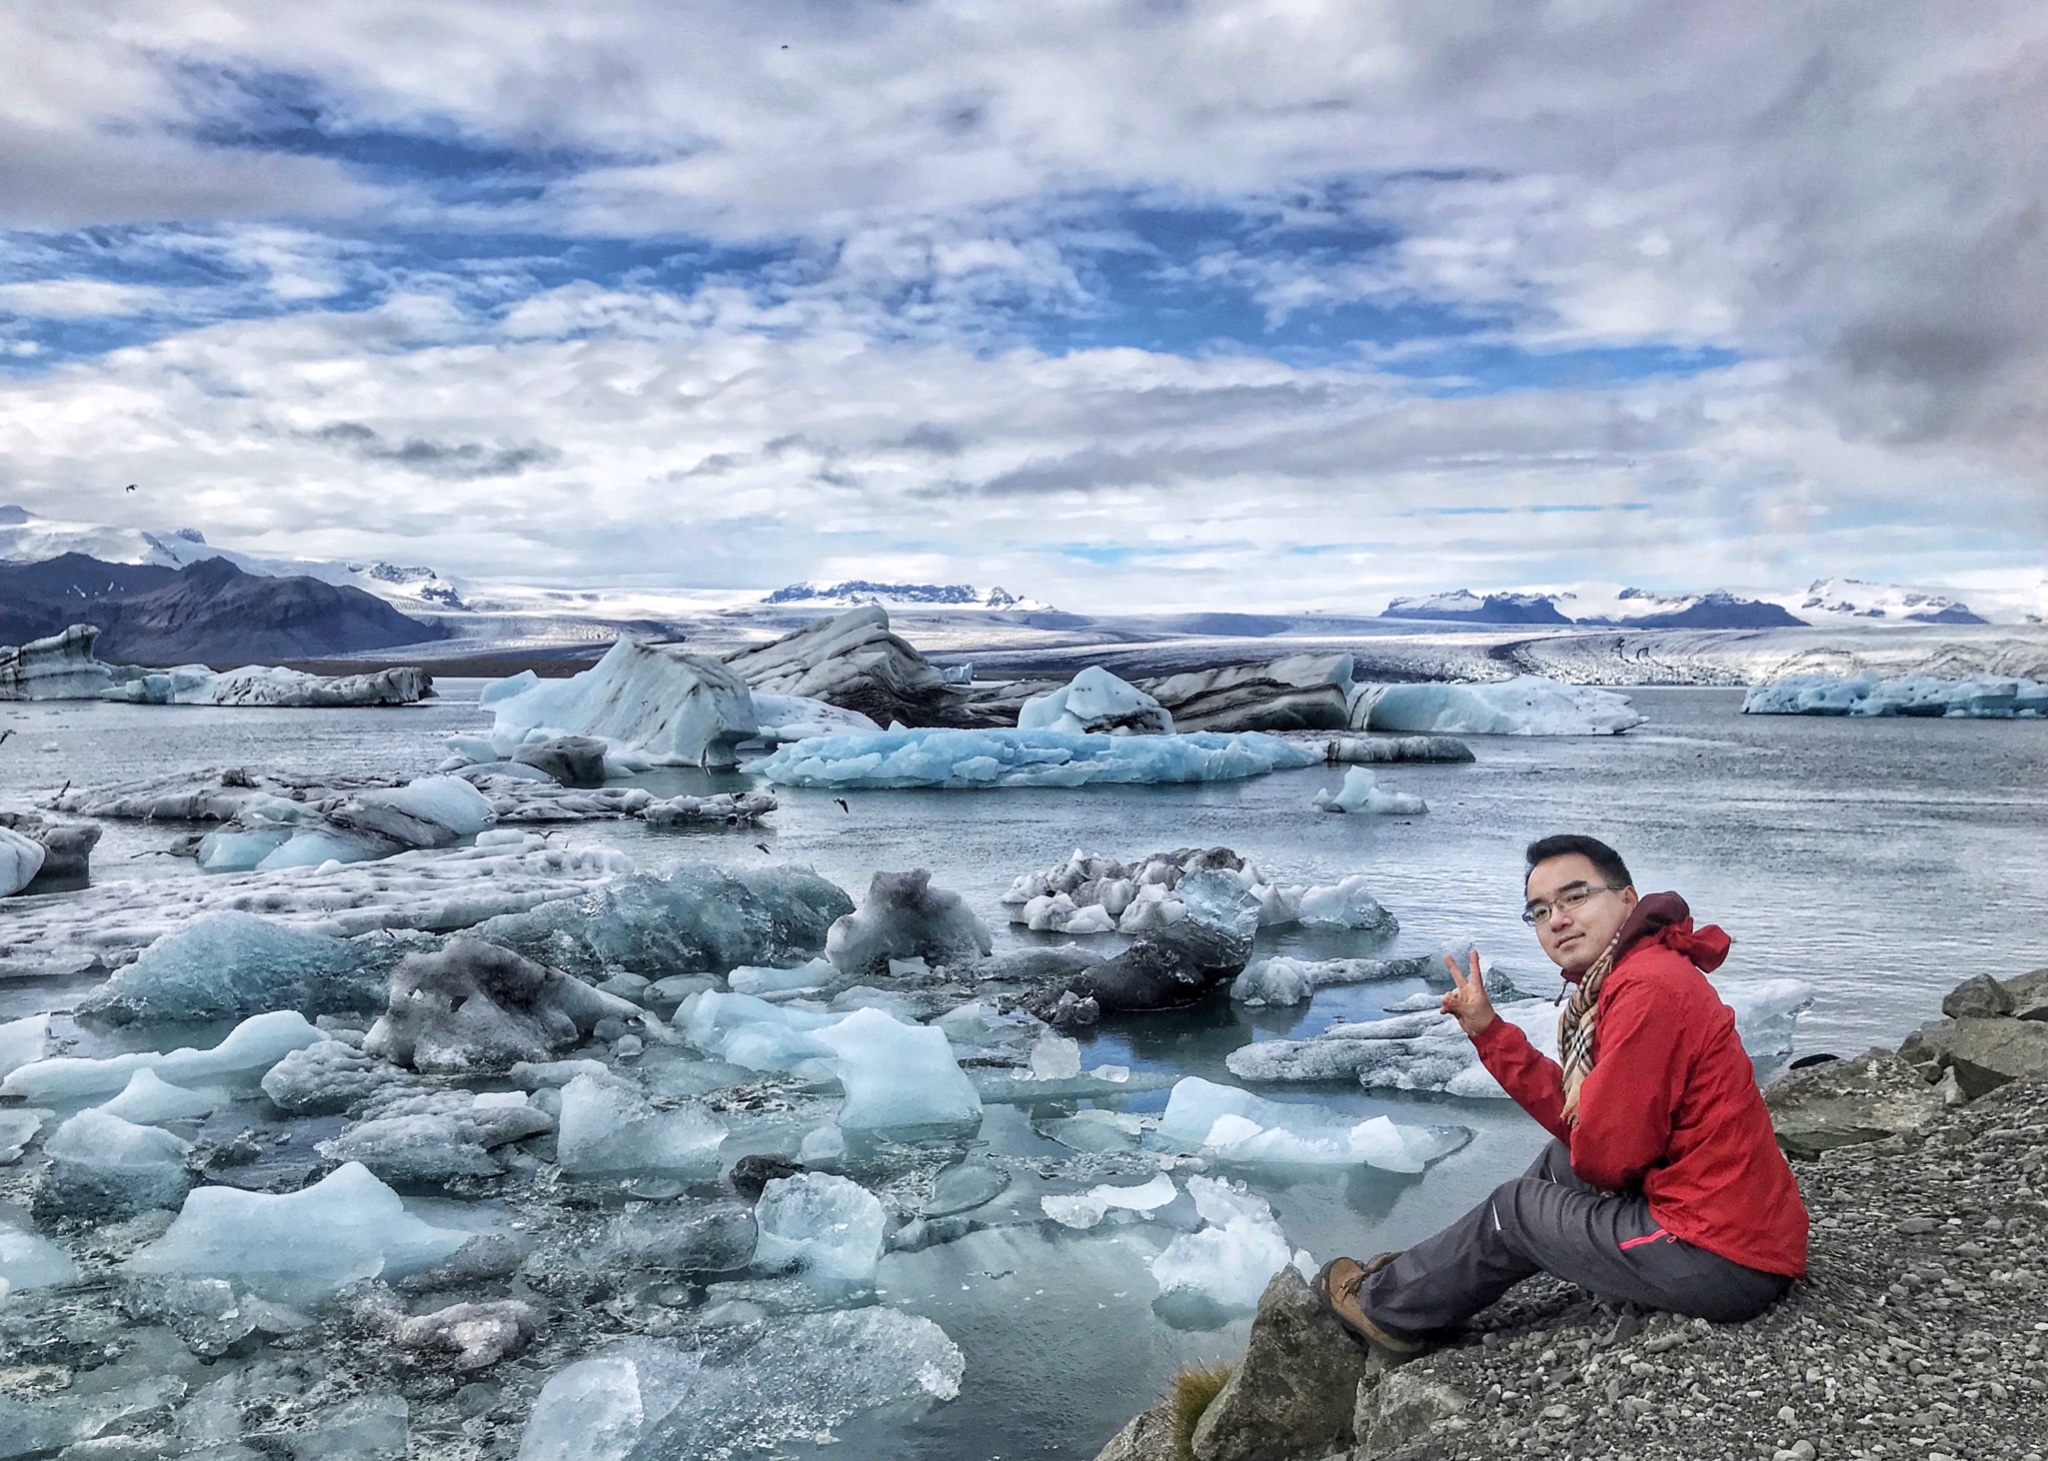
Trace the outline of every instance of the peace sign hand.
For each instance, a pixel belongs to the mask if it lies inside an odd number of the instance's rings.
[[[1442,1012],[1453,1016],[1464,1031],[1471,1036],[1478,1035],[1496,1020],[1495,1010],[1484,986],[1479,955],[1475,949],[1470,954],[1469,974],[1461,970],[1457,961],[1447,954],[1443,958],[1452,978],[1455,989],[1443,997],[1440,1007]]]

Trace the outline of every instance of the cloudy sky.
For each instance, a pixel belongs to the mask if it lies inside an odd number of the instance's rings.
[[[855,576],[997,583],[1070,606],[1375,607],[1390,591],[1614,580],[1661,588],[1792,585],[1825,574],[2024,592],[2041,585],[2048,533],[2048,13],[2038,0],[1669,3],[1239,0],[768,0],[654,4],[619,0],[9,1],[0,4],[0,498],[49,516],[160,528],[192,524],[231,546],[315,556],[374,556],[523,581],[720,588]]]

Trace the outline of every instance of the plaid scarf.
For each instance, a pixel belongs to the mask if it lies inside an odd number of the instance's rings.
[[[1593,1047],[1597,1028],[1597,1001],[1606,977],[1612,970],[1631,919],[1618,930],[1600,957],[1582,976],[1559,1020],[1559,1047],[1563,1068],[1563,1116],[1568,1125],[1576,1125],[1580,1090],[1594,1063]]]

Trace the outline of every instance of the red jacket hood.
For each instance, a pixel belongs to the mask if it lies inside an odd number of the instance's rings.
[[[1621,929],[1616,958],[1617,964],[1640,943],[1649,942],[1671,948],[1688,958],[1703,973],[1719,968],[1730,950],[1731,940],[1720,927],[1711,924],[1695,929],[1687,902],[1675,892],[1660,892],[1642,896]],[[1581,974],[1568,972],[1563,975],[1568,982],[1578,982]]]

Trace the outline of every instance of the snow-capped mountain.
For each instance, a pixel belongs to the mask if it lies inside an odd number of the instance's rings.
[[[1381,616],[1387,618],[1463,622],[1479,624],[1542,624],[1565,625],[1573,622],[1557,607],[1557,598],[1570,596],[1520,592],[1492,593],[1481,596],[1463,589],[1421,597],[1394,597]]]
[[[806,581],[776,589],[761,600],[762,604],[782,606],[823,605],[847,607],[874,603],[887,607],[948,607],[1047,612],[1053,607],[1045,602],[1013,595],[999,586],[985,590],[969,585],[884,583],[859,579],[823,586]]]
[[[1814,581],[1803,596],[1798,609],[1816,623],[1844,619],[1939,624],[1982,624],[1989,622],[1963,603],[1938,591],[1895,585],[1874,584],[1846,577]]]
[[[306,576],[335,585],[360,588],[400,608],[460,611],[466,607],[456,584],[427,567],[287,558],[225,549],[210,545],[198,529],[182,528],[162,532],[48,519],[14,505],[0,506],[0,562],[38,562],[77,552],[104,562],[151,565],[179,569],[207,559],[224,559],[249,574],[267,577]]]

